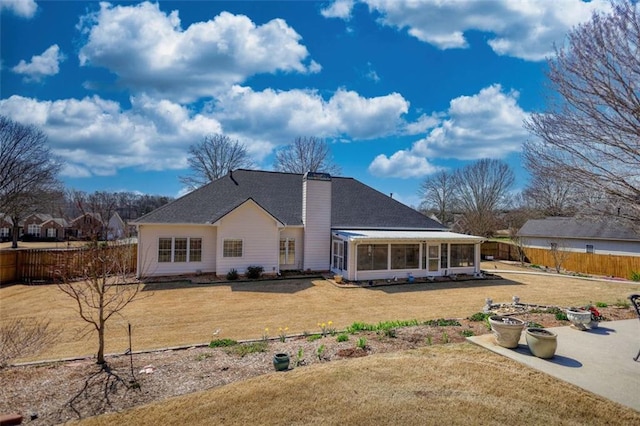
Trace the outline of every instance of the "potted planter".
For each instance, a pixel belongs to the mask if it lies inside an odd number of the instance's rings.
[[[338,284],[342,283],[343,277],[342,275],[334,275],[334,281]]]
[[[517,348],[522,331],[525,326],[525,322],[517,318],[509,317],[505,317],[497,315],[489,316],[489,322],[494,335],[498,344],[499,345],[508,348]]]
[[[591,324],[592,318],[591,311],[577,308],[567,308],[566,311],[567,317],[572,324],[573,328],[584,331],[587,330],[587,325]]]
[[[530,351],[534,356],[545,359],[552,358],[554,355],[557,348],[557,334],[551,331],[540,328],[530,327],[526,329],[525,338]]]
[[[276,371],[283,371],[288,369],[290,360],[289,355],[286,353],[276,353],[274,356],[273,360],[273,364]]]

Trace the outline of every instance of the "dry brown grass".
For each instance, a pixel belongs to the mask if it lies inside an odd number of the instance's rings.
[[[208,284],[174,283],[146,284],[142,299],[132,303],[122,312],[124,317],[113,317],[107,327],[106,353],[121,353],[128,347],[127,321],[133,325],[133,350],[158,348],[211,341],[214,330],[221,330],[217,338],[228,337],[238,340],[260,338],[267,327],[274,338],[279,327],[289,327],[289,334],[319,331],[317,323],[331,320],[339,330],[357,321],[372,323],[390,320],[461,318],[480,311],[487,297],[493,298],[494,302],[510,302],[513,295],[518,295],[522,302],[570,306],[599,301],[612,303],[640,290],[640,284],[585,281],[580,279],[518,274],[507,274],[505,279],[434,283],[421,283],[398,286],[366,288],[338,288],[326,281],[306,279]],[[14,285],[0,288],[0,321],[23,317],[50,318],[52,326],[64,329],[57,342],[40,355],[39,359],[92,355],[97,348],[96,339],[79,319],[72,300],[53,285],[35,286]]]
[[[28,242],[18,241],[18,248],[41,249],[56,248],[77,247],[81,247],[87,244],[87,241],[51,242]],[[0,242],[0,249],[11,249],[12,242]]]
[[[599,397],[478,347],[466,343],[430,347],[422,349],[333,362],[294,370],[284,373],[274,373],[206,391],[162,401],[116,414],[111,414],[83,421],[84,425],[130,424],[134,425],[287,424],[398,424],[409,425],[440,424],[462,425],[477,424],[565,424],[569,425],[640,424],[640,413]]]

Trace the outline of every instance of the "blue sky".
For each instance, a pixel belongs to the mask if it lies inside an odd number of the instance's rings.
[[[589,19],[593,10],[609,10],[609,1],[553,0],[503,0],[415,1],[383,0],[289,1],[281,2],[259,1],[110,2],[4,0],[0,2],[1,35],[0,113],[24,124],[35,124],[47,133],[52,149],[67,162],[61,177],[67,186],[82,190],[132,191],[175,196],[183,192],[178,176],[187,174],[187,148],[208,133],[223,133],[244,143],[258,169],[272,170],[274,148],[290,143],[296,136],[325,137],[344,176],[351,176],[411,206],[419,205],[419,183],[435,171],[459,167],[481,158],[500,158],[510,163],[517,175],[517,189],[527,184],[519,154],[522,143],[530,137],[521,125],[529,113],[544,109],[545,57],[553,55],[553,43],[562,44],[568,29]]]

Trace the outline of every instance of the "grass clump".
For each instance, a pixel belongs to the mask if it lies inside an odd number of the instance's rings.
[[[429,326],[439,326],[443,327],[450,326],[461,326],[460,322],[454,319],[449,319],[439,318],[441,319],[431,320],[426,321],[422,324]]]
[[[227,338],[223,338],[225,339],[216,339],[211,341],[209,345],[210,348],[223,347],[227,347],[237,345],[238,342],[235,340]]]
[[[596,307],[605,308],[603,307],[608,307],[608,304],[604,302],[596,302]]]
[[[264,341],[260,341],[256,342],[246,343],[230,347],[229,349],[229,353],[237,355],[241,357],[254,353],[266,352],[268,348],[268,343]]]
[[[462,330],[461,333],[461,335],[465,337],[469,337],[474,336],[474,334],[473,330]]]
[[[482,312],[477,312],[467,318],[469,320],[475,322],[481,322],[486,320],[491,314],[486,313]]]
[[[312,334],[307,337],[307,341],[312,342],[323,338],[324,337],[320,334]]]
[[[337,342],[344,342],[349,340],[348,334],[342,333],[338,335],[336,339]]]

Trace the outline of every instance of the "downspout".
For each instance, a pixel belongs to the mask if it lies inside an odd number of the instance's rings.
[[[140,279],[141,260],[142,246],[141,232],[140,232],[142,225],[136,224],[136,229],[138,240],[137,258],[136,271],[136,279]]]

